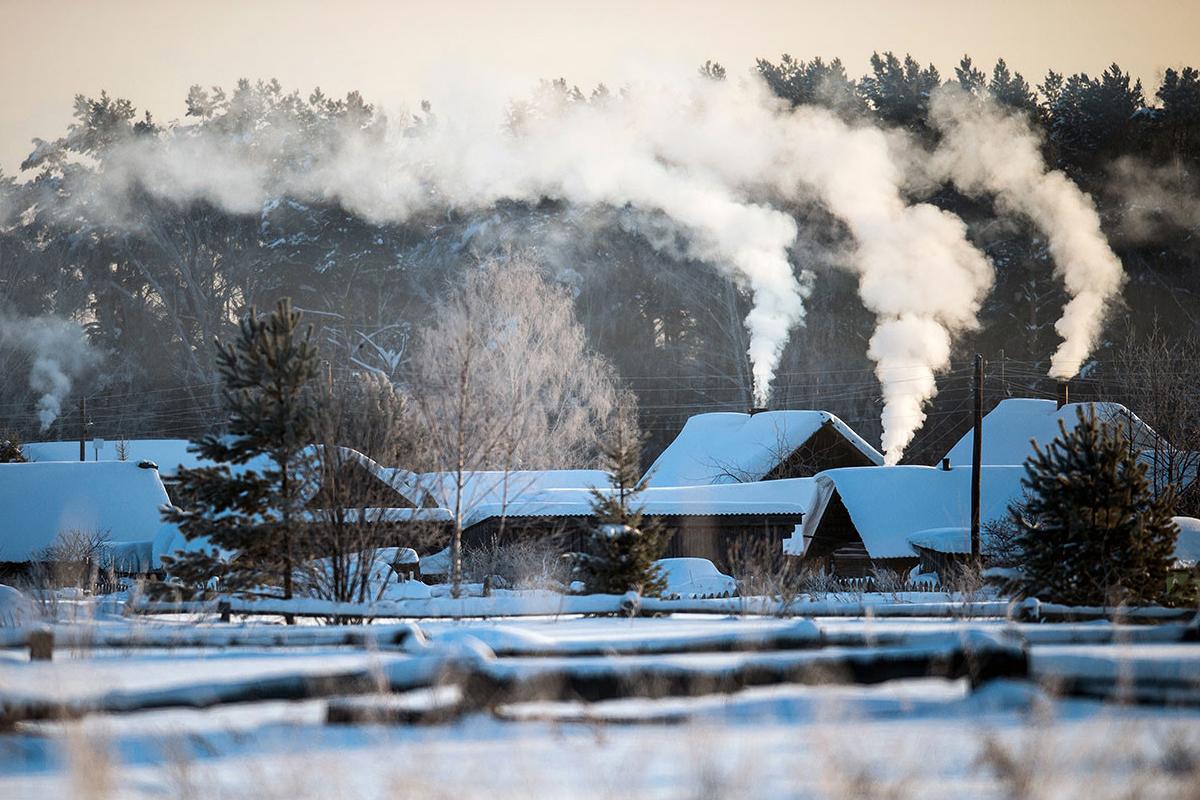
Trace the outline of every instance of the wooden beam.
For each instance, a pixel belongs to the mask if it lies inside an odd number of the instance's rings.
[[[593,614],[608,615],[651,615],[681,613],[787,617],[995,619],[1027,619],[1033,621],[1071,621],[1108,620],[1153,623],[1189,621],[1196,617],[1196,609],[1155,607],[1074,607],[1040,603],[1035,600],[1008,601],[884,603],[831,601],[795,601],[785,605],[772,598],[750,597],[666,600],[658,598],[632,598],[614,595],[563,595],[545,592],[522,597],[502,596],[386,601],[370,604],[341,603],[311,599],[281,600],[230,600],[232,614],[246,616],[280,616],[286,614],[310,618],[387,619],[493,618]],[[141,601],[127,606],[128,613],[147,615],[160,614],[215,614],[216,602],[163,602]]]

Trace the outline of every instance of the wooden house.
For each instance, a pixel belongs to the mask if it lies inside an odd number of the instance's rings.
[[[432,495],[422,490],[417,475],[403,470],[383,467],[362,453],[346,447],[328,448],[313,446],[305,465],[297,470],[296,479],[303,484],[304,513],[299,522],[311,526],[362,526],[369,529],[369,540],[373,546],[410,547],[445,538],[452,528],[452,516],[447,509],[438,507]],[[207,542],[188,542],[174,526],[163,526],[155,537],[151,553],[151,561],[157,569],[162,556],[197,547],[207,547]],[[270,466],[264,456],[231,469],[266,469]]]
[[[49,560],[85,558],[105,559],[117,572],[136,573],[150,569],[150,544],[162,527],[161,510],[169,501],[161,479],[152,464],[115,461],[87,462],[0,463],[0,505],[5,511],[0,518],[0,572],[11,574],[25,571],[31,563]]]
[[[646,474],[648,485],[655,487],[713,485],[808,477],[832,468],[882,465],[883,456],[837,417],[827,412],[807,410],[760,411],[752,414],[724,412],[702,414],[691,417],[674,441],[658,457]]]
[[[1169,484],[1182,491],[1193,485],[1200,474],[1200,452],[1185,450],[1169,442],[1124,405],[1108,402],[1070,403],[1060,407],[1052,400],[1021,398],[1010,398],[1001,401],[983,420],[982,461],[984,465],[1023,465],[1034,453],[1034,442],[1044,448],[1060,435],[1060,422],[1070,431],[1078,424],[1078,412],[1093,413],[1100,420],[1121,430],[1130,448],[1147,467],[1147,475],[1153,490],[1162,490]],[[969,431],[945,454],[953,466],[970,466],[973,433]]]
[[[731,548],[755,541],[782,555],[784,541],[792,537],[815,501],[815,484],[810,478],[766,482],[684,487],[650,487],[638,495],[635,501],[646,517],[659,521],[670,533],[665,557],[696,557],[709,559],[722,568],[728,566]],[[464,546],[480,546],[532,536],[557,539],[565,553],[582,549],[584,538],[596,523],[592,515],[592,493],[582,489],[551,489],[525,495],[508,505],[482,504],[469,512],[464,524]]]
[[[905,573],[918,564],[919,554],[912,540],[931,531],[968,528],[970,521],[971,471],[969,467],[938,468],[919,466],[895,466],[869,469],[853,468],[828,470],[815,478],[817,496],[813,512],[803,527],[802,540],[789,549],[837,576],[862,577],[879,568]],[[1005,518],[1010,504],[1021,500],[1023,468],[1014,466],[987,466],[981,473],[981,518],[984,525]]]

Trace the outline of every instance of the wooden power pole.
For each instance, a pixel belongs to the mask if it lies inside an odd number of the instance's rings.
[[[984,361],[981,354],[976,354],[975,359],[974,382],[973,434],[971,487],[971,501],[970,542],[972,560],[977,566],[980,562],[981,550],[980,529],[982,437]]]

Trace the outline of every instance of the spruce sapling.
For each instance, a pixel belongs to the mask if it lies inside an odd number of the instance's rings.
[[[284,599],[292,596],[295,567],[306,556],[297,523],[316,470],[313,444],[316,415],[309,390],[318,362],[310,331],[299,331],[300,315],[285,297],[268,317],[262,318],[252,308],[232,343],[217,342],[217,358],[228,422],[226,435],[207,434],[193,443],[191,450],[217,466],[180,470],[176,498],[181,506],[166,509],[164,520],[177,524],[187,540],[205,539],[209,547],[163,558],[167,572],[187,586],[203,587],[216,578],[224,589],[241,592],[278,592]]]
[[[1175,494],[1170,490],[1155,495],[1148,482],[1146,466],[1131,449],[1120,427],[1098,420],[1093,409],[1086,414],[1079,408],[1077,424],[1070,430],[1060,421],[1060,436],[1044,448],[1035,445],[1035,454],[1026,462],[1023,483],[1028,495],[1024,506],[1009,509],[1017,531],[1015,543],[1021,557],[1021,574],[1016,586],[1022,593],[1049,601],[1081,605],[1160,602],[1166,593],[1177,529],[1170,516]]]
[[[666,588],[666,579],[655,563],[664,553],[669,535],[657,520],[645,518],[635,499],[646,486],[640,475],[640,457],[642,438],[628,421],[621,419],[602,446],[602,454],[609,473],[610,487],[607,491],[592,489],[592,506],[595,523],[588,534],[586,552],[577,555],[577,568],[583,575],[589,592],[619,594],[635,591],[644,596],[659,596]]]

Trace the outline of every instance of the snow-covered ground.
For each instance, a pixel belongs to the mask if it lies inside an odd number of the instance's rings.
[[[749,797],[1178,797],[1200,785],[1200,706],[1164,707],[1054,698],[1037,679],[1079,674],[1103,679],[1154,675],[1200,688],[1200,644],[1164,641],[1179,628],[1098,624],[1038,625],[989,620],[783,619],[691,615],[635,619],[563,617],[418,622],[422,636],[400,644],[269,646],[162,648],[65,647],[49,662],[30,662],[25,650],[0,651],[0,697],[94,698],[115,692],[145,692],[362,671],[393,675],[433,653],[466,651],[470,642],[498,653],[544,651],[545,656],[498,656],[490,663],[509,671],[546,669],[556,664],[678,664],[705,670],[736,663],[814,657],[838,648],[736,653],[684,652],[682,644],[752,642],[758,637],[820,634],[829,640],[932,641],[979,636],[1026,643],[1035,680],[995,680],[973,690],[965,680],[914,679],[865,686],[850,684],[760,686],[729,695],[622,699],[591,703],[572,701],[518,702],[434,724],[328,724],[329,698],[92,715],[73,722],[23,722],[0,736],[0,798],[248,798]],[[174,627],[201,632],[223,626],[192,621]],[[367,694],[352,701],[368,705],[396,700]],[[653,647],[676,648],[670,655],[645,655]]]

